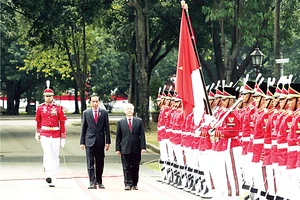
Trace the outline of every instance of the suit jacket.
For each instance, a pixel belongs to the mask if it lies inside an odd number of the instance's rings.
[[[124,118],[118,121],[117,125],[116,138],[116,151],[120,151],[122,155],[123,154],[136,153],[136,154],[141,153],[141,149],[146,149],[146,143],[144,129],[143,123],[142,119],[135,117],[133,117],[132,122],[132,131],[130,131],[127,118]]]
[[[92,108],[89,108],[83,112],[82,127],[81,133],[80,144],[83,144],[88,147],[92,147],[95,143],[96,142],[98,146],[103,146],[106,144],[110,144],[111,142],[110,132],[110,128],[108,116],[108,112],[106,110],[98,108],[98,115],[99,115],[97,123],[95,123],[94,118],[94,113]]]

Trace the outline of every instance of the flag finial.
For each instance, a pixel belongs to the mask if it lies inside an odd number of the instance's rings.
[[[181,5],[183,9],[187,9],[188,7],[188,5],[184,2],[186,1],[182,0],[181,3]]]

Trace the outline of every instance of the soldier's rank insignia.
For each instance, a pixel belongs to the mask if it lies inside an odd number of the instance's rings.
[[[57,115],[57,111],[55,107],[52,107],[51,110],[51,114],[52,116],[56,116]]]

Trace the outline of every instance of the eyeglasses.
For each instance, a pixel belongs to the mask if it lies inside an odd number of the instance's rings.
[[[44,97],[52,97],[52,95],[47,95]]]

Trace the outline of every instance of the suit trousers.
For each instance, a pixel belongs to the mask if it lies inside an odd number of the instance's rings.
[[[104,164],[104,156],[105,158],[104,151],[104,146],[99,146],[95,143],[92,147],[86,147],[86,151],[87,167],[88,174],[89,176],[90,184],[95,184],[97,183],[102,184],[102,179]]]
[[[125,186],[137,186],[137,185],[139,178],[139,167],[141,159],[141,153],[132,153],[128,154],[121,154],[122,165],[123,169],[124,181]]]

